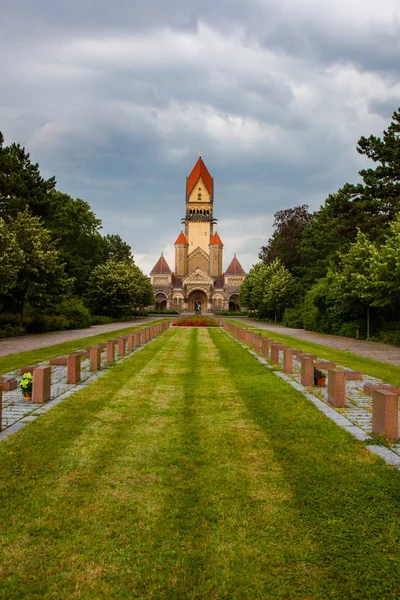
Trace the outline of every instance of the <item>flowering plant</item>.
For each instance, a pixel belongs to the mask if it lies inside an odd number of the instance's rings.
[[[28,395],[32,394],[32,390],[33,380],[32,374],[28,372],[29,373],[25,373],[19,382],[19,386],[21,391],[23,395],[30,394]]]
[[[178,320],[174,322],[174,325],[184,327],[192,326],[199,327],[218,327],[218,324],[216,320],[209,317],[198,315],[194,315],[192,316],[182,317]]]

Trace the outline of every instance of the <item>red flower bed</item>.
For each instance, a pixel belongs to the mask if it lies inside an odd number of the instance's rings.
[[[212,318],[204,316],[198,315],[183,317],[177,320],[172,323],[177,326],[188,327],[217,327],[219,326],[216,320]]]

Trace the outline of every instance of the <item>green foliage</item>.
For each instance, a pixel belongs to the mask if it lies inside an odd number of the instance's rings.
[[[23,375],[18,384],[23,395],[27,394],[32,394],[33,382],[33,378],[32,374],[28,372]]]
[[[0,274],[1,288],[0,297],[10,291],[15,286],[20,268],[20,266],[23,256],[22,252],[18,244],[17,237],[14,231],[8,226],[4,220],[0,216]]]
[[[243,283],[240,290],[239,299],[240,305],[245,307],[249,310],[255,310],[261,318],[267,315],[267,311],[274,311],[276,317],[276,311],[285,307],[290,302],[293,297],[295,289],[295,283],[292,274],[280,263],[279,259],[275,259],[272,263],[266,264],[261,262],[253,266]]]
[[[366,336],[366,332],[365,321],[351,321],[346,323],[343,323],[339,330],[339,335],[346,337],[352,338],[356,338],[357,330],[359,333],[360,340]]]
[[[26,332],[25,326],[17,325],[14,326],[7,324],[1,327],[0,328],[0,339],[2,339],[12,337],[16,337],[24,335]]]
[[[106,235],[104,239],[105,249],[104,260],[125,261],[132,261],[133,259],[130,245],[123,241],[120,235],[111,234],[113,235]]]
[[[113,319],[110,317],[99,315],[92,315],[91,318],[91,325],[95,326],[96,325],[101,325],[108,324],[113,322]]]
[[[41,219],[30,214],[27,208],[24,212],[18,213],[16,217],[10,224],[10,229],[16,236],[21,253],[21,261],[16,284],[12,291],[16,306],[18,306],[22,321],[24,306],[28,302],[33,309],[45,309],[59,301],[71,288],[71,283],[64,270],[64,265],[60,260],[59,254],[48,230],[43,227]]]
[[[154,302],[153,289],[149,280],[133,262],[124,261],[120,262],[111,259],[94,269],[88,282],[86,297],[87,303],[93,313],[106,316],[117,317],[128,315],[134,310],[146,307]]]
[[[35,314],[24,318],[24,325],[28,333],[44,333],[54,331],[63,331],[69,328],[69,322],[64,315],[53,315]]]
[[[319,331],[323,333],[338,333],[343,321],[343,312],[337,298],[338,298],[337,285],[335,278],[331,275],[328,277],[320,279],[307,293],[304,300],[303,311],[302,310],[304,328],[313,331]]]
[[[294,307],[285,309],[284,314],[283,312],[282,322],[286,327],[303,329],[303,304]]]
[[[80,298],[73,297],[64,300],[55,307],[55,314],[64,315],[68,322],[67,329],[76,329],[89,327],[92,323],[91,315],[89,309],[85,306]]]

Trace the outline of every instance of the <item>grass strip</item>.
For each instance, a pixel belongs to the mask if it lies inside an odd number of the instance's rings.
[[[294,347],[300,348],[305,353],[309,353],[316,354],[318,358],[322,358],[327,359],[352,369],[393,384],[400,386],[400,367],[395,366],[368,358],[359,356],[347,351],[332,348],[312,342],[306,341],[292,336],[288,336],[276,333],[267,329],[260,329],[255,326],[245,325],[239,321],[229,320],[229,322],[242,328],[251,330],[257,333],[274,340],[288,345],[293,348]]]
[[[0,374],[9,372],[24,366],[37,363],[58,356],[71,353],[78,349],[82,349],[89,345],[95,345],[113,338],[120,335],[124,335],[144,328],[150,325],[161,322],[166,319],[150,321],[151,322],[126,328],[110,331],[96,335],[77,339],[45,347],[14,354],[10,354],[0,358]]]

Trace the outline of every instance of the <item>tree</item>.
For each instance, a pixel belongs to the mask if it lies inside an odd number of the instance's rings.
[[[87,281],[93,269],[99,264],[105,262],[106,242],[100,233],[101,222],[92,211],[88,203],[78,198],[76,199],[57,191],[53,191],[50,195],[50,211],[46,222],[58,247],[61,259],[65,264],[66,273],[74,279],[74,292],[82,295],[86,289]]]
[[[367,313],[367,340],[370,336],[370,308],[379,302],[379,282],[376,277],[377,271],[375,266],[378,259],[378,251],[375,245],[368,239],[366,235],[359,231],[355,242],[352,244],[348,252],[340,256],[340,267],[336,274],[340,294],[343,300],[363,305],[366,309]]]
[[[104,239],[105,241],[105,260],[112,259],[116,261],[125,261],[123,260],[133,261],[133,257],[131,251],[131,246],[127,243],[123,241],[120,235],[111,234],[113,235],[106,235]]]
[[[15,286],[23,255],[16,238],[15,232],[11,230],[4,220],[0,216],[0,268],[1,296],[7,293]]]
[[[97,266],[93,271],[88,281],[86,297],[86,301],[94,314],[118,317],[129,314],[134,310],[143,308],[155,302],[153,290],[150,281],[134,263],[127,261],[116,261],[110,258],[108,261]]]
[[[277,258],[271,263],[267,267],[265,282],[264,297],[264,301],[268,310],[274,310],[275,323],[277,319],[277,310],[281,310],[285,308],[293,296],[294,292],[295,283],[293,275],[290,272]]]
[[[267,243],[267,245],[262,247],[258,257],[266,264],[273,262],[277,257],[282,264],[294,274],[304,261],[304,257],[299,252],[299,247],[304,229],[313,221],[313,215],[308,212],[308,205],[303,205],[297,207],[278,211],[275,215],[274,227],[275,231]]]
[[[31,307],[43,310],[60,301],[70,291],[72,282],[67,276],[64,269],[64,264],[60,259],[59,254],[48,230],[43,227],[40,217],[32,216],[27,209],[23,213],[18,213],[16,218],[10,223],[10,229],[17,239],[21,252],[21,260],[16,283],[12,291],[13,298],[20,314],[22,325],[25,305],[28,301]]]
[[[266,309],[264,295],[267,271],[267,267],[263,262],[259,262],[251,268],[248,274],[240,287],[239,300],[240,305],[252,311],[257,311],[259,316],[263,315]]]
[[[29,153],[17,143],[4,147],[4,137],[0,131],[0,216],[15,218],[18,212],[23,211],[27,205],[34,216],[46,217],[49,212],[49,193],[55,188],[55,177],[46,180],[41,176],[38,164],[32,164]]]

